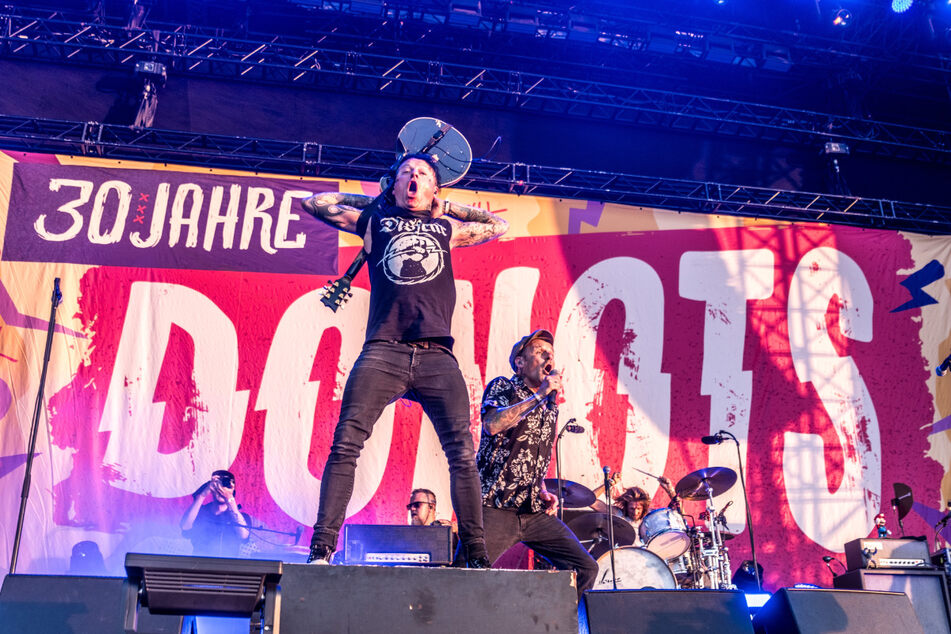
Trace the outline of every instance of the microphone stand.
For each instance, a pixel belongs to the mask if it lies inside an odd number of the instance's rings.
[[[9,573],[13,575],[16,571],[19,548],[24,524],[26,507],[31,487],[31,471],[36,448],[36,443],[43,399],[45,384],[51,352],[52,340],[55,329],[56,310],[63,297],[59,288],[60,278],[56,277],[54,281],[54,285],[51,300],[51,308],[39,385],[31,426],[29,443],[17,523],[13,543]]]
[[[762,588],[755,548],[754,532],[749,501],[746,485],[741,451],[739,442],[733,434],[724,430],[722,430],[718,433],[727,436],[733,440],[736,446],[738,457],[738,461],[740,476],[746,510],[746,520],[749,531],[751,554],[755,578],[758,592],[762,592]]]
[[[617,590],[617,579],[615,569],[615,544],[613,524],[614,515],[612,506],[611,485],[609,478],[610,468],[607,466],[603,467],[605,487],[605,498],[607,503],[608,517],[608,530],[610,553],[610,558],[612,582],[613,590]]]
[[[558,514],[559,520],[564,521],[563,487],[562,472],[562,453],[560,447],[560,443],[568,426],[572,424],[576,419],[573,418],[568,420],[557,435],[555,443],[556,459],[556,474],[558,490],[557,494],[558,500]]]

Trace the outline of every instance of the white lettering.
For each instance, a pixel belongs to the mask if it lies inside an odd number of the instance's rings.
[[[295,200],[302,199],[310,196],[311,192],[300,190],[289,190],[284,193],[281,200],[275,232],[275,247],[279,249],[284,248],[302,248],[305,246],[306,236],[303,232],[297,233],[293,241],[288,240],[289,222],[300,220],[300,215],[291,212],[292,208],[298,208],[294,204]]]
[[[70,227],[61,233],[52,233],[46,229],[46,214],[39,215],[34,223],[34,228],[38,235],[47,241],[64,241],[72,239],[81,231],[83,224],[83,218],[76,208],[85,204],[90,200],[94,186],[90,181],[67,179],[51,179],[49,189],[55,192],[64,187],[75,187],[79,189],[78,197],[60,206],[57,211],[67,214],[72,220]]]
[[[95,244],[115,244],[121,240],[125,230],[125,226],[131,202],[131,188],[127,183],[116,180],[111,180],[105,182],[99,187],[94,202],[87,235],[90,243]],[[105,235],[101,231],[102,218],[104,214],[106,201],[111,191],[115,191],[118,197],[116,216],[112,227]]]
[[[169,246],[174,247],[179,241],[182,225],[189,227],[185,244],[189,249],[197,246],[200,214],[204,196],[201,187],[195,184],[182,184],[178,188],[173,202],[171,216],[169,220],[170,227],[169,240]],[[185,217],[184,209],[189,195],[192,199],[190,213]]]
[[[663,473],[669,440],[670,420],[670,375],[661,371],[662,349],[664,334],[664,297],[662,284],[656,272],[642,260],[626,257],[616,257],[599,262],[582,274],[569,291],[562,306],[555,335],[556,366],[564,365],[564,395],[566,402],[561,412],[562,421],[576,416],[580,421],[588,420],[591,428],[592,397],[605,391],[603,372],[595,369],[595,351],[599,323],[609,302],[619,300],[624,304],[625,320],[621,335],[623,343],[618,373],[617,392],[628,397],[629,407],[624,427],[624,455],[621,478],[626,484],[642,486],[649,494],[658,487],[656,481],[647,480],[634,467],[653,473]],[[601,482],[603,476],[594,436],[589,434],[567,434],[562,443],[564,471],[591,483]]]
[[[270,245],[271,237],[272,218],[265,210],[270,209],[274,204],[274,194],[270,188],[262,187],[249,187],[243,222],[240,244],[240,250],[247,250],[254,230],[254,222],[256,218],[261,221],[260,240],[261,249],[266,253],[273,254],[277,251]]]
[[[855,341],[871,342],[874,304],[870,288],[861,269],[853,259],[833,248],[820,246],[806,254],[799,263],[793,276],[789,293],[787,320],[792,359],[798,380],[812,385],[831,421],[843,453],[843,477],[836,492],[830,492],[821,435],[788,432],[784,435],[783,476],[791,513],[798,526],[809,538],[830,551],[842,553],[842,545],[850,539],[868,534],[880,507],[881,479],[880,433],[874,405],[858,369],[850,356],[839,356],[827,328],[826,316],[832,302],[837,302],[840,334]]]
[[[147,240],[142,240],[139,232],[133,232],[130,236],[130,240],[133,245],[139,248],[148,248],[153,247],[158,244],[163,234],[166,214],[170,189],[170,183],[160,183],[157,189],[150,227],[150,234]]]
[[[130,297],[99,429],[109,433],[103,463],[116,474],[111,486],[130,492],[163,498],[178,497],[202,484],[213,470],[230,466],[235,459],[243,433],[249,395],[248,391],[235,391],[238,365],[237,335],[233,323],[213,302],[199,292],[180,285],[135,281],[130,290]],[[187,446],[167,455],[158,451],[166,403],[153,401],[173,323],[192,336],[195,351],[193,377],[196,395],[202,406],[193,410],[195,432]]]
[[[681,296],[706,303],[705,311],[701,393],[710,397],[710,434],[722,429],[734,434],[738,440],[745,467],[753,380],[752,372],[743,369],[748,300],[769,298],[773,293],[774,257],[770,250],[760,249],[704,252],[685,252],[681,258],[679,287]],[[717,502],[720,509],[730,501],[735,502],[726,514],[731,532],[739,533],[745,528],[745,506],[741,487],[735,487]],[[737,456],[734,443],[729,442],[710,447],[708,465],[735,467]]]
[[[355,287],[346,311],[331,312],[320,303],[320,291],[309,292],[294,302],[282,316],[268,354],[255,409],[266,411],[263,447],[263,463],[265,482],[274,501],[287,515],[304,524],[314,524],[321,481],[309,471],[308,462],[312,436],[315,432],[330,439],[338,420],[316,409],[320,382],[309,380],[319,344],[328,330],[336,329],[343,333],[333,392],[335,399],[341,399],[345,380],[360,352],[365,330],[354,322],[353,314],[365,314],[369,306],[369,292]],[[362,509],[374,495],[382,478],[388,458],[393,429],[394,406],[390,405],[383,412],[359,459],[353,494],[347,512],[348,516]]]

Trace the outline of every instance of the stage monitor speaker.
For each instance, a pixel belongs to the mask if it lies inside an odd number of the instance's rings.
[[[125,634],[123,578],[13,574],[5,577],[0,594],[0,630],[8,632],[71,634]],[[182,627],[182,616],[154,615],[142,610],[136,631],[140,634],[180,634]]]
[[[951,634],[951,613],[947,583],[943,572],[927,570],[866,569],[851,571],[840,575],[834,579],[834,587],[845,589],[857,589],[904,593],[910,601],[924,630],[930,634]]]
[[[442,565],[447,566],[452,563],[452,531],[450,526],[435,525],[427,526],[383,525],[367,525],[349,524],[344,527],[345,562],[349,564],[396,565]]]
[[[732,590],[592,590],[584,593],[579,613],[579,631],[583,634],[752,634],[749,610],[743,592]]]
[[[539,633],[572,633],[578,631],[577,594],[573,572],[482,570],[396,566],[324,566],[285,564],[281,581],[280,627],[285,632],[383,632],[387,634],[451,632],[455,634],[481,634],[498,632]]]
[[[862,633],[925,634],[907,597],[899,593],[820,589],[800,589],[784,588],[775,593],[753,618],[755,634],[821,634]]]
[[[849,571],[866,568],[870,569],[883,568],[913,569],[921,566],[930,565],[931,558],[928,543],[922,540],[889,538],[881,539],[862,538],[845,543],[846,566]]]

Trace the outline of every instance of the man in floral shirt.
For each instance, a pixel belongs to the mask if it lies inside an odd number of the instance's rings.
[[[506,550],[517,542],[522,542],[559,569],[576,571],[579,596],[593,585],[599,567],[568,527],[554,516],[557,511],[557,496],[545,490],[544,480],[550,461],[558,414],[556,393],[561,387],[561,378],[554,370],[553,334],[546,330],[537,330],[515,343],[510,356],[510,363],[516,374],[510,378],[498,377],[491,381],[484,392],[481,411],[482,430],[477,462],[482,488],[486,545],[490,561],[494,561]]]

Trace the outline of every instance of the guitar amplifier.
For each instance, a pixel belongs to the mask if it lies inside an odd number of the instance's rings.
[[[878,539],[864,538],[851,541],[844,545],[848,571],[863,569],[884,568],[905,568],[932,569],[931,555],[927,541],[911,539]]]
[[[449,566],[452,561],[452,536],[451,527],[434,525],[429,526],[369,525],[349,524],[344,527],[344,562],[348,564]]]

